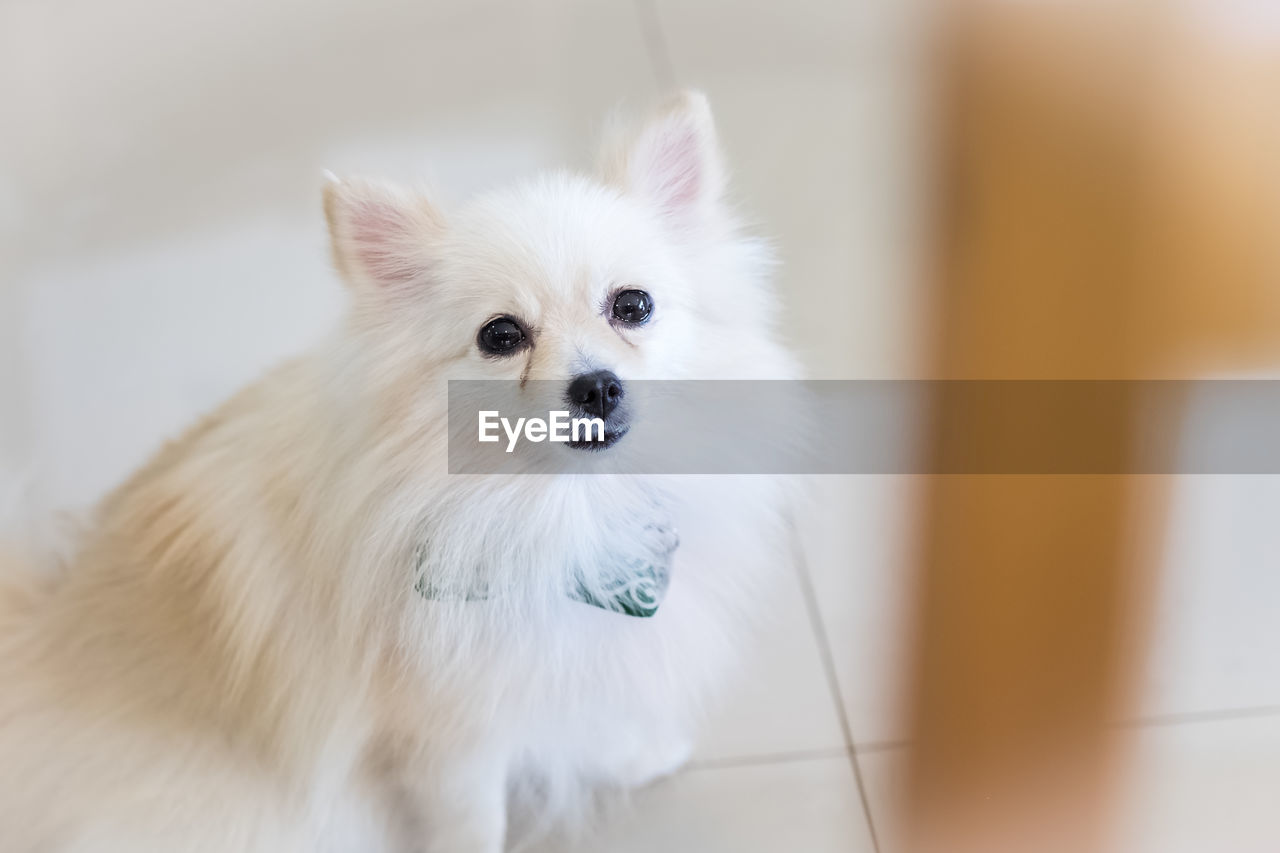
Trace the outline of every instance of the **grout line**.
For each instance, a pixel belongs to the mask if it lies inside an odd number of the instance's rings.
[[[887,740],[885,741],[875,741],[858,744],[856,748],[858,754],[861,755],[880,752],[891,751],[908,747],[912,744],[910,740]]]
[[[737,756],[704,760],[692,762],[684,768],[685,772],[792,763],[840,758],[847,756],[849,751],[846,747],[805,750],[795,752]]]
[[[674,90],[676,77],[668,46],[656,5],[656,0],[633,0],[652,70],[659,86],[665,93]]]
[[[789,525],[792,536],[793,563],[808,613],[810,624],[819,648],[819,653],[831,696],[835,704],[837,715],[860,798],[874,853],[879,853],[880,849],[874,821],[862,774],[847,712],[845,708],[836,668],[824,622],[817,601],[816,593],[801,544],[798,528],[793,514]]]
[[[1176,712],[1117,721],[1109,724],[1108,729],[1132,729],[1165,727],[1276,716],[1280,716],[1280,705],[1268,705],[1249,707],[1220,709],[1190,712]],[[856,750],[859,755],[905,748],[911,745],[911,740],[886,740],[862,743],[857,745]]]
[[[1117,722],[1115,728],[1133,728],[1160,727],[1209,722],[1280,715],[1280,705],[1271,705],[1231,709],[1222,709],[1205,711],[1173,713],[1134,718]]]

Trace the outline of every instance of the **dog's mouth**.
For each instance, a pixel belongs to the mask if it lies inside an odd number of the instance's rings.
[[[606,426],[600,439],[596,440],[592,437],[587,439],[569,440],[568,445],[572,449],[591,451],[600,451],[610,448],[624,437],[629,432],[630,426],[623,424],[616,426]]]

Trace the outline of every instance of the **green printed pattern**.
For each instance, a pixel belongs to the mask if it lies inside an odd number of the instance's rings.
[[[566,594],[570,599],[611,612],[639,618],[653,617],[661,604],[669,587],[671,559],[679,543],[678,535],[669,527],[648,527],[655,535],[655,546],[649,558],[623,560],[613,573],[602,573],[605,579],[594,587],[580,574]],[[438,601],[484,601],[499,594],[486,583],[479,583],[467,589],[448,589],[431,582],[423,570],[426,557],[425,548],[419,547],[415,555],[415,589],[424,599]]]

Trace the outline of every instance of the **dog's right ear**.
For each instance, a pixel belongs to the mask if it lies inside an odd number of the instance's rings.
[[[328,223],[335,265],[350,286],[358,292],[402,292],[419,287],[428,279],[431,265],[431,246],[444,230],[444,223],[438,212],[421,196],[392,186],[360,179],[340,179],[326,172],[324,208]]]

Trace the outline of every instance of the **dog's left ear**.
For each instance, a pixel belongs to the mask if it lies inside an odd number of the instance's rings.
[[[393,186],[360,179],[340,179],[328,174],[324,192],[324,208],[329,227],[335,265],[356,293],[377,296],[407,293],[424,285],[429,278],[432,255],[431,248],[445,229],[442,217],[422,196]]]
[[[637,132],[620,139],[616,138],[607,143],[601,159],[605,179],[629,193],[643,198],[656,206],[666,223],[679,231],[698,227],[720,202],[725,182],[725,170],[717,142],[713,119],[706,97],[699,92],[685,91],[671,100]]]

